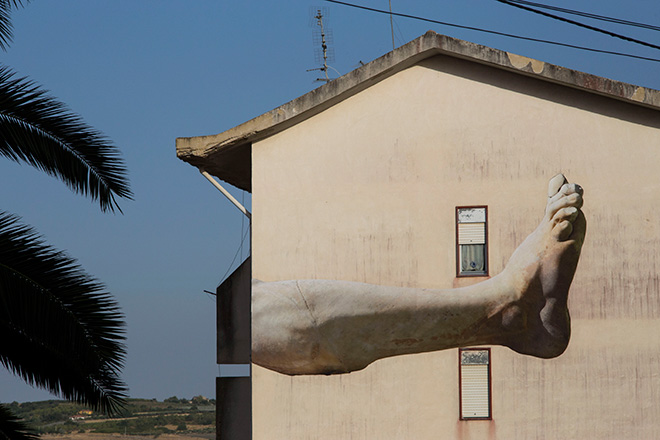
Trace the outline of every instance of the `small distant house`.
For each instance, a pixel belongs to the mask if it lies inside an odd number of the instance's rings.
[[[94,411],[90,410],[79,410],[78,413],[70,417],[69,419],[73,421],[81,421],[86,419],[92,415]]]
[[[249,277],[268,281],[311,278],[348,280],[387,285],[450,288],[482,280],[501,271],[514,249],[537,224],[544,208],[546,182],[558,171],[584,187],[588,235],[570,296],[573,336],[566,353],[549,361],[520,355],[502,347],[480,347],[471,353],[453,350],[383,359],[356,373],[330,376],[286,376],[255,366],[243,389],[218,379],[220,392],[237,398],[230,390],[247,390],[249,419],[243,432],[257,439],[641,439],[660,438],[660,216],[660,92],[598,77],[430,32],[421,37],[309,93],[219,135],[177,139],[177,157],[227,183],[252,193],[252,257],[221,290],[241,294],[219,313],[223,323],[249,295]],[[481,257],[464,259],[458,248],[465,238],[480,246]],[[236,341],[249,363],[249,331]],[[232,409],[218,397],[219,414]]]

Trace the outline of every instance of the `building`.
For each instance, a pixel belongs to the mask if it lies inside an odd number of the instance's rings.
[[[252,194],[252,257],[224,290],[249,289],[249,276],[267,281],[310,278],[348,280],[396,286],[450,288],[476,282],[501,271],[515,247],[532,231],[542,216],[547,180],[559,171],[586,189],[587,239],[570,295],[573,335],[566,353],[550,361],[520,355],[502,347],[489,347],[477,356],[461,356],[454,350],[383,359],[356,373],[328,376],[285,376],[254,365],[252,372],[252,432],[255,439],[555,439],[582,438],[605,439],[660,438],[660,224],[656,208],[660,205],[660,92],[601,78],[429,32],[425,35],[344,76],[255,119],[218,135],[176,139],[178,158]],[[487,250],[484,264],[467,274],[461,274],[459,231],[466,213],[476,214],[483,232],[475,240]],[[475,395],[459,394],[476,363],[478,382]],[[247,332],[241,335],[245,357]]]

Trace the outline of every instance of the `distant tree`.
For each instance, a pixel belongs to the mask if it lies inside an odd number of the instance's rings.
[[[201,395],[197,396],[194,396],[191,401],[194,405],[205,405],[209,403],[209,399]]]
[[[112,414],[121,409],[127,391],[119,376],[125,354],[123,317],[115,301],[100,283],[84,272],[73,259],[49,246],[30,228],[22,224],[16,216],[0,211],[0,364],[30,384],[43,388],[66,399],[87,405],[98,411]],[[124,166],[118,150],[99,133],[29,80],[17,77],[9,68],[0,65],[0,155],[12,161],[26,163],[61,180],[74,191],[99,202],[101,211],[120,211],[115,197],[132,198]],[[7,408],[0,406],[0,439],[25,440],[35,437]],[[6,50],[12,38],[11,12],[30,0],[0,0],[0,49]]]

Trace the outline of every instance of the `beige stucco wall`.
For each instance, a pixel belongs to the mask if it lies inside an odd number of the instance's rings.
[[[456,350],[381,360],[358,373],[326,377],[289,377],[255,367],[253,379],[254,439],[283,439],[579,438],[660,438],[660,362],[660,286],[658,280],[660,226],[656,212],[660,200],[658,112],[455,59],[438,56],[388,78],[309,119],[253,145],[253,277],[268,281],[298,278],[339,279],[390,285],[446,288],[464,282],[455,278],[455,206],[488,205],[490,274],[499,273],[511,253],[542,216],[547,179],[559,171],[586,187],[584,210],[589,222],[588,236],[570,299],[575,335],[565,355],[547,362],[517,355],[501,347],[493,350],[493,421],[458,421],[458,371]]]

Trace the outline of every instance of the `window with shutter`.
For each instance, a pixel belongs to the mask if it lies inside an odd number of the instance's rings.
[[[456,207],[457,252],[457,276],[463,276],[488,275],[487,248],[487,207],[483,206],[477,206],[475,207]]]
[[[460,420],[479,419],[491,419],[491,391],[490,348],[480,348],[478,349],[459,349],[460,364],[459,371],[460,415]]]

